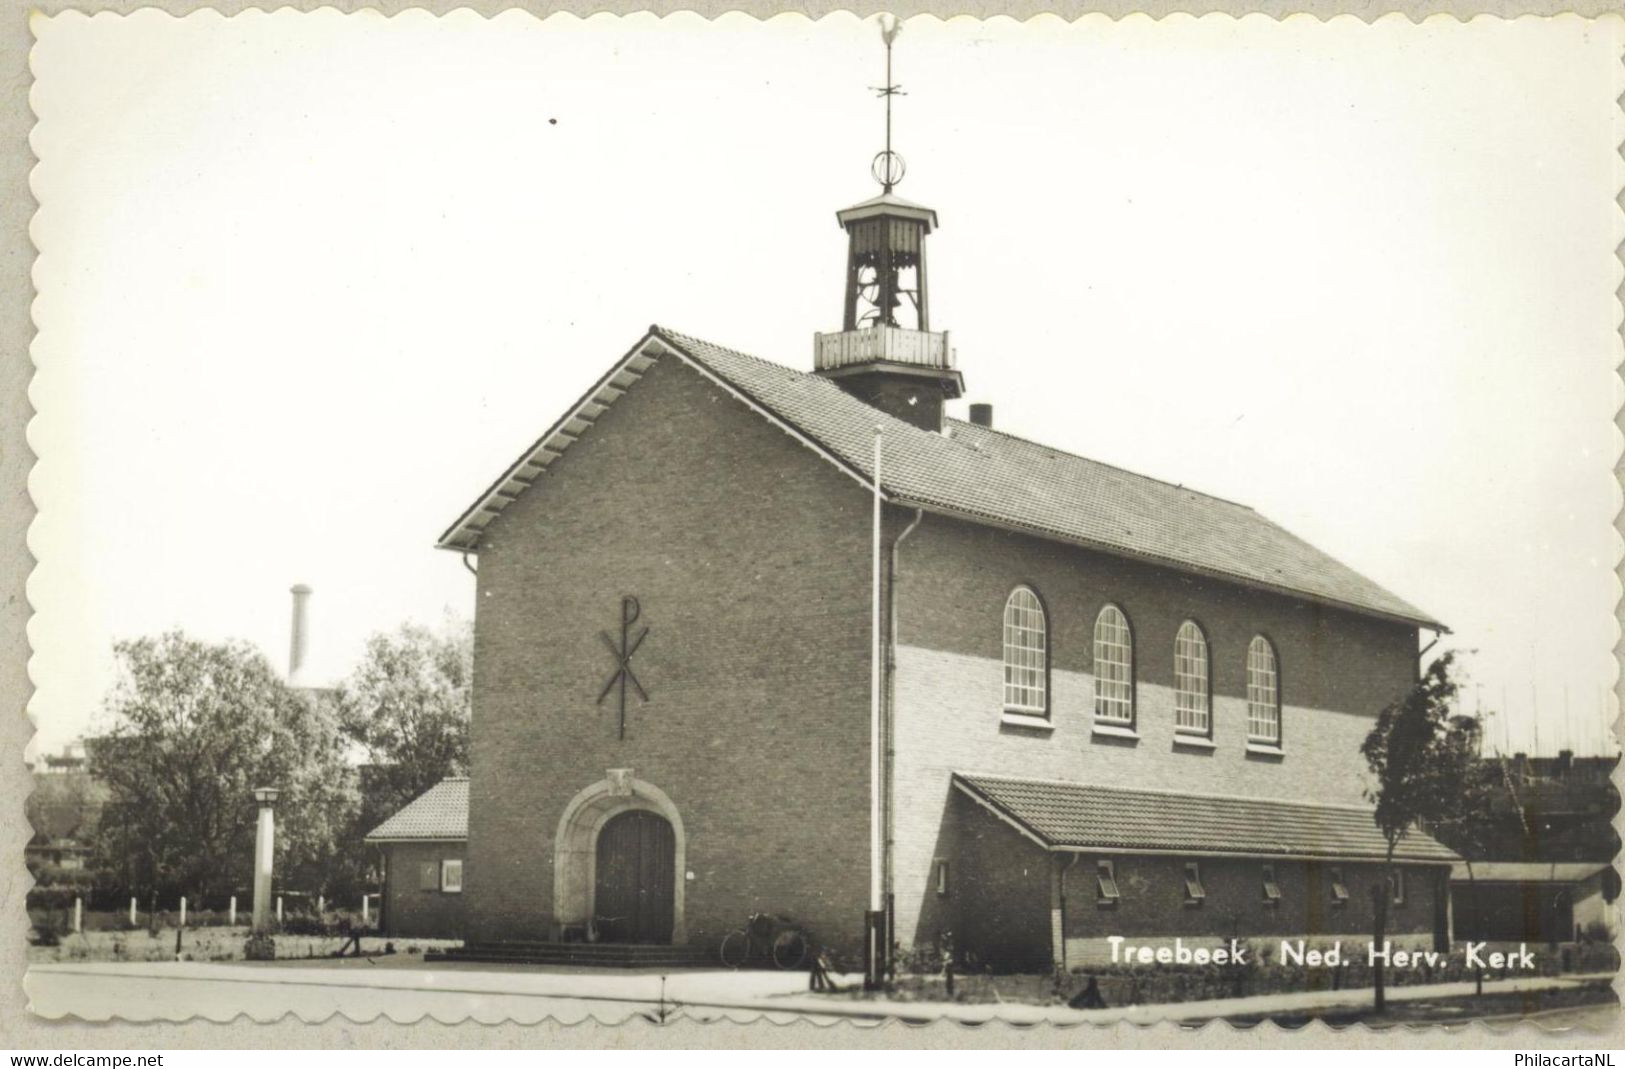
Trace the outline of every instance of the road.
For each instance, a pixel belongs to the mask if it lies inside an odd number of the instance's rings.
[[[1014,1023],[1085,1024],[1124,1020],[1138,1023],[1344,1012],[1368,1003],[1370,991],[1284,993],[1168,1006],[1135,1006],[1101,1010],[1073,1010],[1061,1005],[870,1001],[808,994],[805,973],[706,970],[680,971],[665,975],[609,970],[455,966],[423,967],[421,961],[349,959],[341,962],[235,963],[62,963],[33,965],[23,980],[32,1011],[43,1017],[139,1021],[232,1020],[244,1014],[257,1021],[278,1020],[290,1014],[304,1021],[323,1021],[338,1013],[357,1023],[383,1017],[402,1024],[421,1020],[535,1023],[541,1021],[618,1023],[636,1016],[657,1020],[676,1014],[698,1021],[750,1020],[878,1023],[889,1015],[922,1022],[944,1017],[971,1024],[996,1019]],[[1391,988],[1390,1000],[1416,1006],[1411,1018],[1461,1021],[1478,1017],[1461,1001],[1472,996],[1472,984],[1462,983]],[[1539,1016],[1547,1028],[1611,1028],[1620,1017],[1617,1005],[1564,1007]],[[1486,982],[1485,995],[1506,996],[1608,981],[1609,976],[1549,978],[1538,977]],[[1424,1000],[1454,1000],[1456,1009],[1436,1018],[1426,1011]]]
[[[462,974],[437,970],[412,974],[380,969],[375,980],[328,970],[215,966],[220,975],[137,966],[95,970],[64,965],[31,968],[24,981],[32,1012],[47,1018],[76,1017],[86,1020],[184,1021],[195,1017],[224,1022],[245,1014],[257,1021],[278,1020],[289,1014],[308,1022],[320,1022],[340,1012],[351,1021],[364,1022],[381,1016],[400,1024],[421,1020],[535,1023],[550,1018],[569,1025],[589,1018],[610,1025],[639,1015],[658,1020],[661,1014],[678,1012],[696,1021],[751,1020],[763,1015],[775,1022],[804,1018],[823,1022],[838,1019],[794,1011],[774,1012],[732,1002],[726,989],[712,986],[711,996],[718,1005],[675,1000],[676,995],[704,997],[705,987],[675,976],[665,983],[655,976],[564,976],[574,993],[560,993],[557,984],[531,991],[512,974]]]
[[[1601,1003],[1585,1006],[1577,1006],[1523,1015],[1503,1015],[1473,1019],[1496,1026],[1513,1025],[1526,1020],[1537,1023],[1542,1029],[1553,1030],[1579,1029],[1597,1034],[1610,1033],[1619,1027],[1621,1009],[1619,1005],[1610,1003]]]

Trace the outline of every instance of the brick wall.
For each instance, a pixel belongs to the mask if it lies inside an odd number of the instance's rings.
[[[918,943],[938,946],[944,932],[951,932],[956,951],[966,963],[989,963],[1001,970],[1047,972],[1052,960],[1050,881],[1052,859],[1047,852],[975,803],[962,799],[950,809],[949,840],[942,853],[950,862],[947,895],[938,895],[932,887],[919,923]]]
[[[951,772],[979,771],[1115,785],[1341,804],[1362,804],[1366,765],[1358,750],[1379,709],[1415,679],[1415,629],[997,530],[929,515],[902,549],[897,580],[899,644],[895,654],[896,805],[893,880],[900,938],[928,938],[939,923],[928,890],[931,860],[942,853]],[[1050,731],[1002,725],[1002,609],[1010,589],[1020,582],[1034,586],[1047,605],[1050,638]],[[1093,622],[1107,600],[1119,605],[1134,628],[1138,740],[1093,735]],[[1212,750],[1175,745],[1173,726],[1172,666],[1175,631],[1185,618],[1197,620],[1208,636],[1214,724]],[[1276,647],[1280,673],[1283,758],[1262,757],[1246,751],[1245,656],[1250,638],[1262,632]]]
[[[552,934],[553,836],[567,800],[613,768],[627,768],[669,795],[687,832],[686,926],[689,942],[708,946],[759,908],[808,922],[819,938],[847,947],[856,941],[868,878],[869,497],[858,484],[670,356],[660,361],[488,529],[481,548],[477,606],[468,901],[472,939],[543,938]],[[1414,677],[1415,629],[933,515],[904,546],[898,588],[900,643],[896,651],[894,877],[899,936],[906,945],[935,931],[946,914],[930,888],[932,859],[952,855],[948,775],[958,769],[1336,803],[1361,802],[1360,744],[1376,711]],[[1001,616],[1006,593],[1019,581],[1035,586],[1049,607],[1052,731],[1001,725]],[[1135,629],[1139,739],[1092,736],[1092,627],[1107,599],[1121,606]],[[1214,703],[1214,749],[1174,745],[1171,691],[1173,632],[1189,616],[1208,634]],[[1271,638],[1280,658],[1285,757],[1266,759],[1245,751],[1245,650],[1254,633]],[[651,635],[633,662],[653,701],[630,700],[627,739],[616,739],[613,701],[593,702],[615,665],[598,632],[617,632],[621,596],[637,595]],[[888,511],[889,540],[913,515]]]
[[[464,860],[466,852],[465,842],[384,843],[386,871],[383,935],[395,938],[460,938],[464,933],[464,894],[439,890],[438,874],[442,860]],[[420,874],[423,866],[434,866],[437,876],[435,888],[425,888]],[[465,862],[464,887],[468,883],[469,869]]]
[[[686,928],[689,943],[713,947],[753,909],[783,913],[806,923],[824,940],[858,943],[868,883],[869,497],[858,484],[672,356],[661,360],[489,527],[480,551],[477,601],[470,813],[470,935],[475,939],[547,938],[552,917],[554,834],[567,801],[612,768],[627,768],[671,797],[687,834]],[[629,695],[627,738],[617,739],[614,698],[594,703],[615,665],[598,632],[618,633],[621,596],[638,596],[649,635],[631,665],[651,697],[647,704]]]
[[[1102,965],[1111,962],[1111,935],[1137,946],[1173,946],[1177,937],[1190,947],[1219,947],[1234,938],[1276,960],[1281,939],[1302,940],[1311,948],[1342,941],[1346,953],[1365,952],[1374,928],[1370,888],[1384,879],[1381,865],[1271,859],[1280,898],[1272,903],[1265,898],[1261,860],[1110,854],[1050,854],[981,806],[956,792],[949,808],[952,877],[946,897],[931,889],[922,916],[921,944],[935,945],[948,930],[969,960],[994,963],[1000,970],[1047,970],[1055,953],[1051,929],[1052,909],[1062,908],[1066,967]],[[1399,948],[1433,947],[1438,897],[1447,877],[1445,866],[1403,866],[1404,901],[1390,904],[1385,936]],[[1097,884],[1097,865],[1109,860],[1119,898],[1102,899]],[[1189,899],[1185,882],[1187,861],[1196,861],[1203,898]],[[1334,869],[1350,896],[1339,905],[1331,891]]]
[[[1082,855],[1067,880],[1066,938],[1068,967],[1110,961],[1109,935],[1119,935],[1140,945],[1171,945],[1173,936],[1214,946],[1234,937],[1277,958],[1280,939],[1304,939],[1311,947],[1342,940],[1346,952],[1357,946],[1363,955],[1375,927],[1370,888],[1383,880],[1381,865],[1336,864],[1278,859],[1271,861],[1282,898],[1268,905],[1263,895],[1262,864],[1254,860],[1106,855]],[[1403,902],[1390,904],[1386,931],[1397,947],[1432,947],[1436,900],[1442,866],[1405,866]],[[1094,876],[1099,859],[1111,859],[1121,896],[1113,906],[1101,903]],[[1185,862],[1196,861],[1205,896],[1197,906],[1186,902]],[[1333,867],[1339,870],[1350,897],[1341,905],[1334,903],[1330,877]]]

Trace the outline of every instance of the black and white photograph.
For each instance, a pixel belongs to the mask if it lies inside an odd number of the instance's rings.
[[[850,1046],[900,1023],[1027,1026],[1029,1043],[1113,1047],[1112,1025],[1150,1025],[1169,1047],[1213,1043],[1211,1022],[1335,1046],[1455,1033],[1462,1047],[1554,1043],[1600,1050],[1619,1027],[1617,408],[1625,19],[1042,17],[644,13],[270,11],[107,14],[61,9],[31,15],[32,372],[27,823],[14,861],[27,1012],[42,1022],[326,1022],[465,1025],[432,1042],[479,1046],[478,1025],[584,1023],[568,1044],[657,1045],[677,1025],[817,1026]]]

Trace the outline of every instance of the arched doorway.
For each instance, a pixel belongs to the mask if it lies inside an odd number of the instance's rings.
[[[647,809],[630,809],[608,819],[599,831],[596,852],[594,908],[600,939],[606,942],[670,944],[673,925],[674,860],[675,838],[671,824],[660,815]]]
[[[652,919],[646,931],[664,931],[664,936],[645,935],[645,925],[639,921],[639,941],[685,944],[686,838],[684,823],[675,805],[662,790],[634,776],[631,769],[611,769],[604,778],[585,787],[567,803],[559,820],[554,842],[553,938],[571,938],[571,932],[585,932],[594,918],[632,916],[623,903],[597,900],[606,891],[612,898],[633,884],[659,891],[669,910],[669,923],[655,924]],[[607,844],[607,864],[626,867],[633,864],[632,834],[637,832],[636,866],[644,875],[634,881],[628,876],[599,876],[603,833],[621,817],[640,813],[661,824],[619,824]]]

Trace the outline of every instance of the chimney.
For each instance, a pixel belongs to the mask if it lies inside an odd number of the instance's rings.
[[[972,403],[969,407],[969,419],[972,424],[991,429],[993,424],[993,406],[988,403]]]
[[[291,684],[298,686],[303,684],[303,674],[308,651],[308,603],[312,588],[302,583],[290,587],[293,600],[292,609],[288,679]]]

